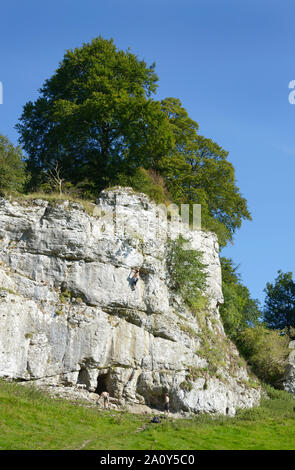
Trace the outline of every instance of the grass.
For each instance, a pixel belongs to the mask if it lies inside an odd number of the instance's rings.
[[[48,202],[54,205],[59,204],[64,201],[68,201],[71,203],[76,203],[80,204],[83,208],[89,215],[93,216],[94,209],[95,205],[93,200],[83,199],[67,194],[60,194],[55,192],[49,193],[45,193],[41,191],[27,194],[19,194],[13,193],[7,196],[13,198],[11,199],[20,203],[29,203],[34,200],[40,199]]]
[[[116,411],[107,411],[77,405],[61,399],[53,399],[33,388],[14,383],[7,383],[0,379],[0,450],[70,450],[74,449],[97,450],[254,450],[282,450],[295,448],[295,414],[293,410],[294,400],[291,395],[268,388],[272,399],[262,401],[261,406],[253,409],[242,410],[233,418],[221,416],[215,417],[201,415],[192,419],[162,419],[161,424],[150,423],[151,416],[138,415]]]

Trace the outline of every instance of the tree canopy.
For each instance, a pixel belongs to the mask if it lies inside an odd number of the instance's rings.
[[[162,108],[168,118],[174,134],[175,143],[172,149],[158,162],[157,169],[166,179],[168,189],[176,203],[202,204],[202,226],[217,233],[221,245],[225,245],[227,241],[232,239],[234,233],[241,225],[243,219],[252,220],[247,205],[246,199],[242,197],[236,184],[234,167],[227,159],[228,153],[213,141],[198,134],[198,124],[189,117],[180,100],[173,98],[167,98],[161,102]]]
[[[23,155],[20,147],[15,147],[8,139],[8,138],[0,134],[0,194],[5,194],[6,192],[17,191],[22,191],[24,185],[28,178],[26,173],[25,164],[23,160]]]
[[[26,103],[19,121],[16,127],[20,134],[20,142],[28,155],[27,162],[31,175],[30,190],[39,188],[45,181],[49,170],[58,166],[63,180],[95,192],[125,180],[132,184],[133,177],[138,181],[138,168],[161,175],[165,187],[176,203],[202,204],[202,227],[216,232],[222,246],[231,238],[244,219],[251,219],[245,198],[241,194],[236,184],[234,169],[228,159],[228,153],[212,140],[199,135],[197,123],[190,117],[179,99],[171,97],[159,101],[155,99],[158,82],[154,64],[149,66],[128,50],[124,51],[117,49],[113,41],[99,37],[79,48],[67,51],[52,77],[46,80],[36,101]]]
[[[286,336],[279,335],[279,332],[265,328],[261,323],[252,328],[247,328],[239,334],[238,343],[239,350],[251,366],[254,373],[264,382],[277,386],[279,381],[284,375],[286,364],[286,360],[289,354],[288,347],[289,342]]]
[[[187,304],[192,308],[197,308],[200,303],[204,301],[203,293],[207,284],[207,275],[205,271],[206,266],[203,261],[203,253],[197,250],[191,249],[188,242],[180,235],[176,240],[171,241],[170,248],[167,258],[167,265],[171,280],[171,288],[179,293]]]
[[[149,67],[132,53],[117,50],[112,40],[105,40],[99,37],[77,49],[67,51],[63,60],[51,78],[46,81],[40,92],[41,96],[34,102],[28,102],[25,106],[17,128],[21,135],[20,141],[28,155],[28,165],[33,177],[32,183],[37,184],[48,167],[57,161],[66,178],[72,182],[79,182],[85,177],[95,180],[98,191],[112,182],[113,175],[119,172],[128,172],[144,163],[155,154],[154,148],[164,153],[171,144],[169,136],[165,128],[166,119],[161,110],[159,102],[153,100],[149,97],[156,91],[158,78],[154,70],[154,64]]]
[[[240,274],[237,271],[238,267],[234,265],[232,260],[221,256],[222,278],[222,287],[224,298],[224,303],[220,307],[220,312],[226,332],[232,340],[237,340],[242,331],[257,324],[262,315],[259,306],[258,300],[252,299],[248,288],[242,283]]]
[[[295,327],[295,284],[292,278],[292,272],[287,272],[285,273],[278,269],[278,274],[273,284],[268,282],[264,291],[266,295],[264,307],[264,321],[270,329],[286,330],[291,337],[292,331]]]

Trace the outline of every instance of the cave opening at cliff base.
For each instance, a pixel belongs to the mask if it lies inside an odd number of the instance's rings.
[[[108,374],[102,374],[98,376],[97,381],[97,386],[95,390],[95,394],[96,393],[100,395],[100,394],[105,391],[109,391],[108,388],[107,382],[107,378]]]

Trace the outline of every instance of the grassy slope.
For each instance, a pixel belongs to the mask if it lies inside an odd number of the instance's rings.
[[[293,410],[294,400],[286,393],[272,391],[272,400],[264,400],[260,408],[241,411],[236,418],[200,416],[191,420],[162,420],[162,424],[151,424],[149,416],[142,416],[112,411],[103,411],[76,405],[62,400],[52,399],[37,390],[17,384],[10,384],[0,381],[0,450],[17,449],[77,449],[130,450],[141,449],[145,450],[168,449],[174,450],[253,449],[295,449],[295,414]]]

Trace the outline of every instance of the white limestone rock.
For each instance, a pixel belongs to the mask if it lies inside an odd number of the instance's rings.
[[[150,201],[147,196],[133,192],[130,188],[118,188],[102,192],[91,216],[79,205],[65,201],[52,206],[48,201],[16,202],[0,199],[0,376],[46,384],[74,386],[83,382],[90,393],[107,387],[112,396],[123,402],[155,407],[162,406],[164,392],[168,389],[171,399],[171,407],[178,411],[221,413],[233,415],[238,407],[250,407],[260,402],[260,387],[252,387],[245,369],[240,363],[239,356],[233,344],[226,338],[217,307],[223,302],[218,242],[215,233],[189,230],[175,218],[168,222],[163,210]],[[210,308],[205,321],[224,346],[224,358],[217,371],[207,377],[208,359],[201,354],[203,327],[172,290],[166,264],[168,241],[178,237],[180,229],[192,248],[202,251],[208,277],[206,294],[210,300]],[[141,267],[141,277],[135,291],[131,289],[131,269],[135,267]]]

